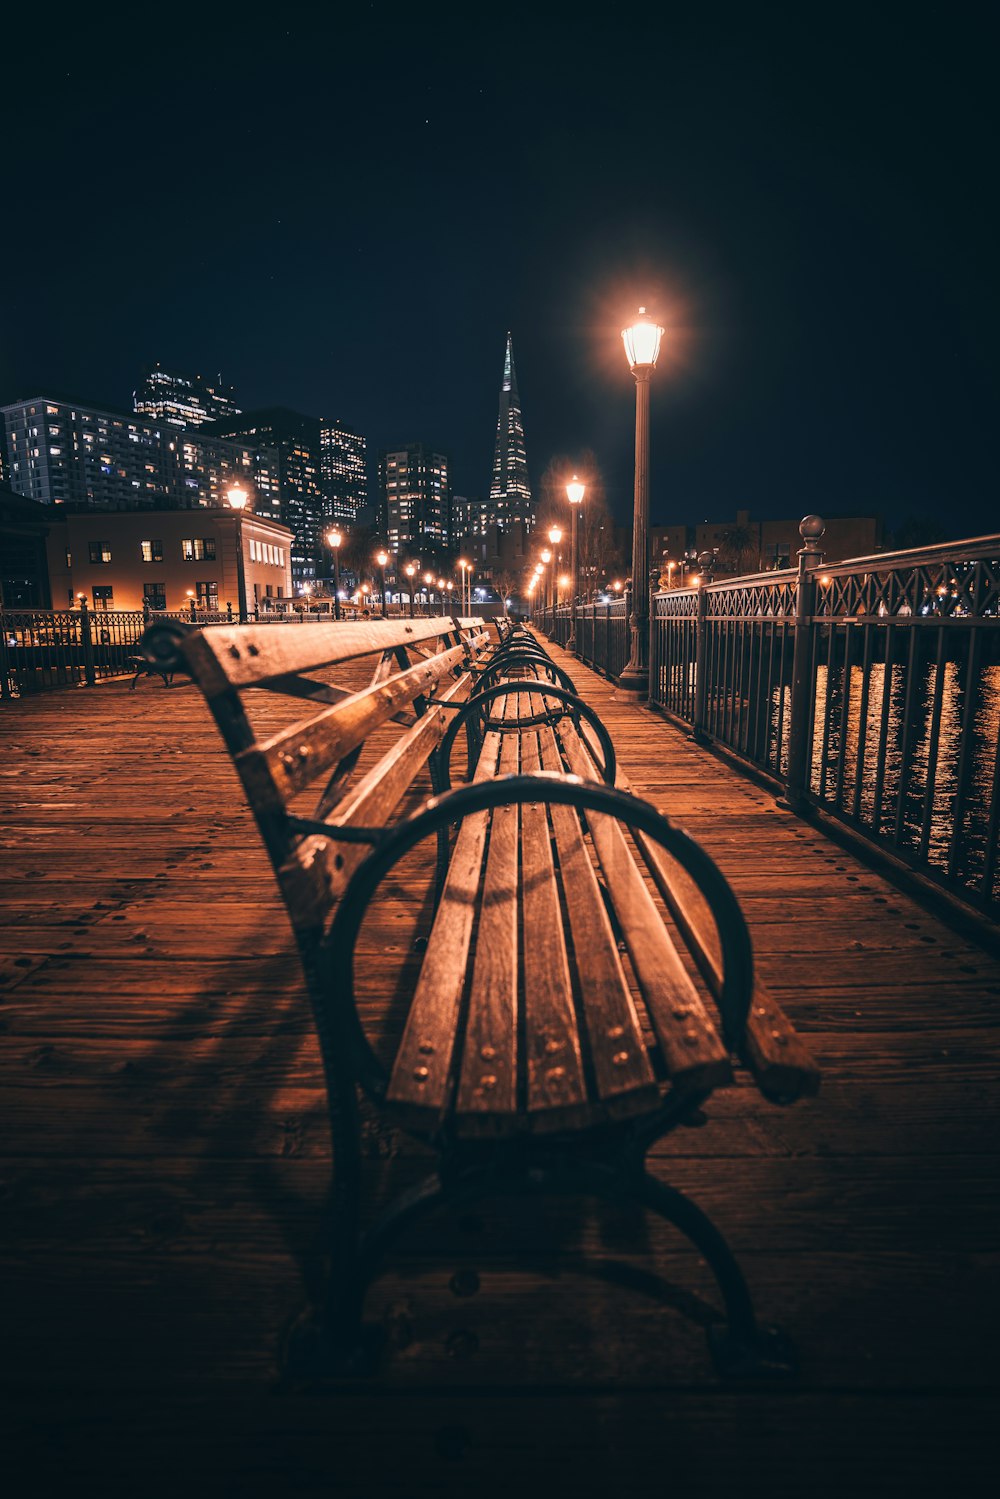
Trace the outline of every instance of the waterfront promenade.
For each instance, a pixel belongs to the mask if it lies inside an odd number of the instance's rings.
[[[610,729],[630,786],[702,840],[736,888],[750,925],[760,971],[824,1068],[820,1097],[783,1112],[741,1088],[714,1097],[705,1127],[678,1131],[659,1146],[674,1181],[712,1214],[739,1254],[763,1316],[782,1325],[799,1346],[800,1375],[776,1387],[722,1385],[704,1346],[715,1292],[692,1252],[662,1228],[589,1203],[496,1204],[415,1234],[373,1290],[368,1309],[387,1329],[389,1352],[377,1379],[293,1388],[278,1373],[279,1340],[311,1289],[329,1159],[319,1063],[286,919],[237,783],[200,695],[190,685],[118,681],[5,704],[0,940],[6,1448],[38,1493],[67,1491],[84,1477],[146,1494],[492,1493],[516,1484],[610,1495],[681,1483],[692,1492],[887,1493],[982,1487],[990,1470],[1000,1304],[999,963],[650,711],[615,704],[610,683],[551,648]],[[374,975],[365,994],[374,1027],[392,1033],[397,993],[377,972],[397,957],[404,915],[420,896],[401,884],[380,907],[365,947]],[[371,1124],[367,1160],[373,1185],[418,1174],[417,1148]],[[662,1282],[654,1300],[633,1289],[654,1274]]]

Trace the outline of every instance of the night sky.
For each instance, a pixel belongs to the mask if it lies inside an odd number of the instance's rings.
[[[533,480],[554,456],[593,448],[618,516],[630,508],[634,391],[617,334],[640,301],[657,311],[669,331],[653,389],[652,520],[659,522],[728,518],[741,506],[759,515],[881,512],[891,525],[926,516],[952,536],[996,530],[997,240],[987,228],[996,194],[995,41],[985,30],[988,7],[701,7],[694,19],[640,7],[357,8],[279,5],[267,12],[159,8],[5,20],[5,302],[0,377],[2,399],[54,390],[124,407],[145,362],[224,374],[244,407],[279,403],[355,425],[376,448],[420,439],[451,452],[458,492],[487,492],[505,335],[512,328]]]

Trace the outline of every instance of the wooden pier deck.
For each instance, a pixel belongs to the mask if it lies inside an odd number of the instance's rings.
[[[732,880],[750,921],[760,969],[817,1054],[826,1075],[820,1098],[782,1112],[741,1089],[713,1098],[706,1127],[679,1131],[660,1146],[664,1170],[714,1216],[740,1257],[762,1313],[795,1337],[802,1372],[780,1386],[722,1385],[704,1345],[715,1292],[697,1257],[664,1229],[585,1203],[489,1205],[416,1234],[374,1289],[369,1312],[386,1324],[390,1352],[377,1380],[292,1388],[278,1378],[278,1342],[315,1280],[317,1231],[329,1166],[319,1066],[286,921],[256,834],[207,712],[192,686],[114,683],[5,705],[0,716],[3,819],[0,932],[0,1184],[5,1472],[19,1475],[11,1494],[68,1493],[88,1482],[106,1494],[321,1495],[525,1492],[621,1495],[665,1491],[788,1495],[974,1492],[992,1486],[1000,1312],[999,964],[652,713],[614,704],[611,686],[553,649],[610,727],[632,787],[700,837]],[[368,1134],[371,1183],[403,1182],[423,1166],[416,1147],[373,1126]],[[398,953],[409,891],[381,905],[370,955]],[[373,983],[370,1014],[390,1028],[393,993]],[[654,1300],[634,1289],[653,1273],[663,1281]]]

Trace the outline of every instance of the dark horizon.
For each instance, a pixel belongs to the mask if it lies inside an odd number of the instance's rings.
[[[631,513],[633,393],[618,330],[643,301],[668,327],[652,397],[652,519],[657,523],[818,512],[884,515],[889,528],[921,516],[953,536],[995,529],[996,296],[984,198],[991,167],[986,31],[846,12],[822,25],[792,10],[747,19],[563,26],[514,7],[451,29],[442,18],[418,25],[387,8],[341,23],[290,5],[270,31],[207,15],[196,36],[58,24],[40,56],[37,32],[11,23],[18,207],[7,244],[11,300],[0,366],[2,400],[53,390],[126,409],[144,364],[222,375],[245,410],[278,405],[355,425],[376,451],[417,438],[452,455],[457,493],[487,494],[505,337],[512,330],[533,486],[553,457],[595,451],[617,521]]]

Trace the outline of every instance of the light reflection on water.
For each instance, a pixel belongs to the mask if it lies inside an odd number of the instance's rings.
[[[828,668],[818,668],[811,774],[812,793],[850,815],[856,809],[861,820],[881,837],[898,837],[900,848],[919,853],[927,817],[926,857],[932,866],[946,871],[954,842],[954,876],[964,883],[979,886],[983,871],[1000,720],[1000,665],[981,668],[973,692],[973,714],[968,751],[967,782],[959,829],[954,828],[955,803],[961,769],[962,729],[966,713],[965,668],[962,662],[948,661],[942,665],[942,691],[936,747],[933,741],[933,707],[938,667],[933,662],[918,666],[915,680],[906,783],[900,820],[900,788],[903,769],[907,669],[899,664],[891,671],[881,792],[879,798],[879,750],[886,685],[886,665],[872,663],[864,724],[861,720],[863,673],[861,667],[851,667],[846,718],[842,791],[838,794],[837,782],[843,703],[843,670],[835,667],[830,685],[826,775],[824,779],[822,754]],[[857,773],[859,741],[864,738],[859,790]],[[771,722],[777,723],[776,693]],[[783,769],[788,748],[782,745]]]

